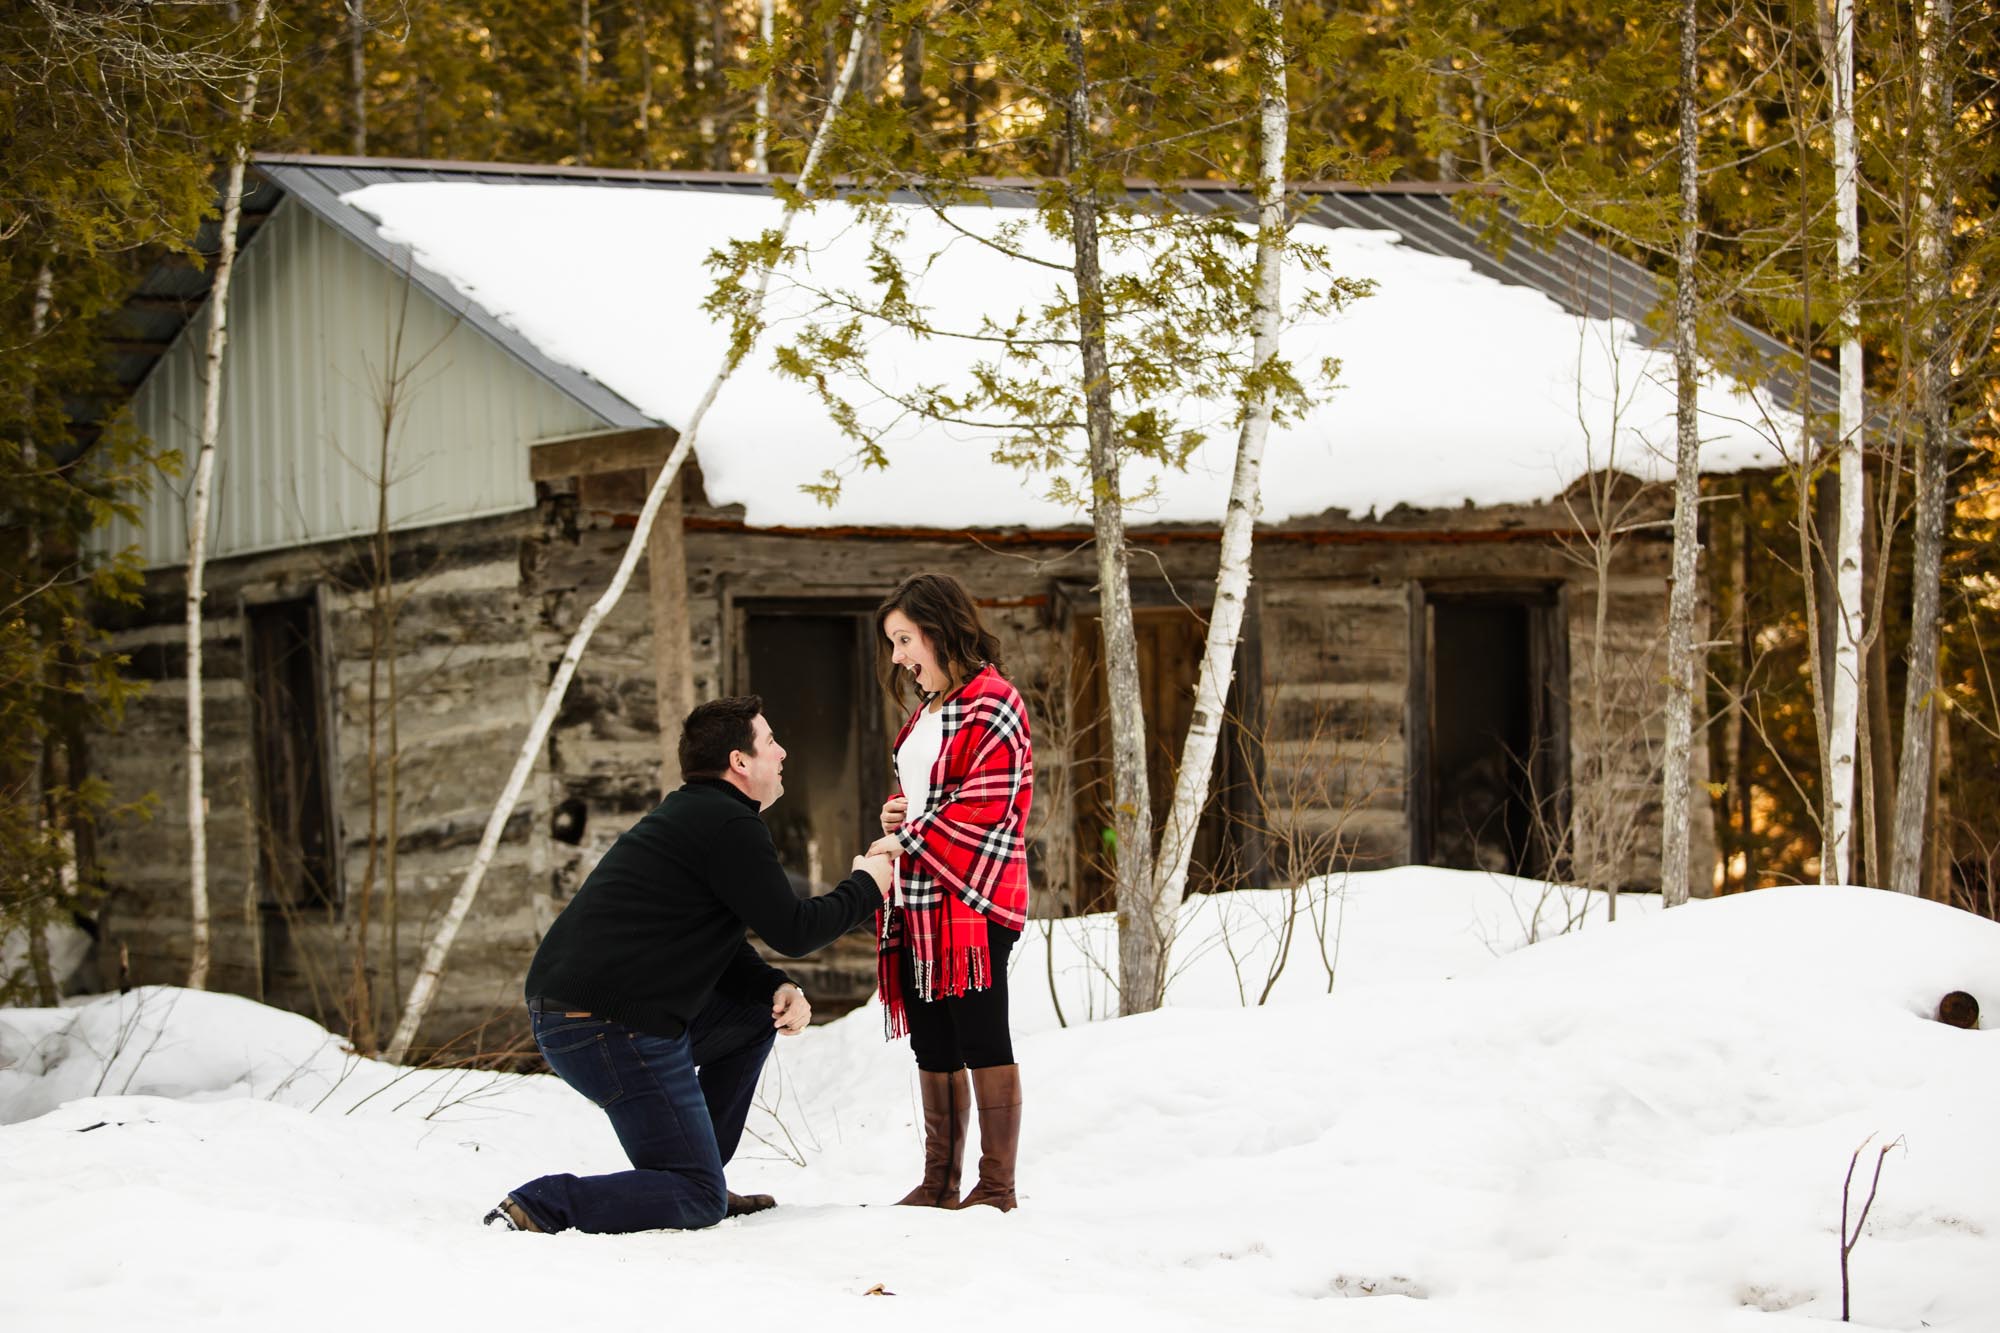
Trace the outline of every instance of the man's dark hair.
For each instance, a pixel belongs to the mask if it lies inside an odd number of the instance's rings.
[[[754,752],[754,719],[763,711],[763,702],[758,694],[720,698],[700,704],[688,714],[683,724],[678,751],[683,780],[719,777],[728,770],[731,751]]]

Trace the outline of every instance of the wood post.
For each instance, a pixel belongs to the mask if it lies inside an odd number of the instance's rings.
[[[661,750],[660,789],[663,793],[679,783],[678,742],[681,722],[695,702],[688,609],[682,498],[683,479],[675,478],[647,539],[647,569],[653,637],[658,726]],[[640,496],[648,494],[679,437],[672,428],[663,427],[605,432],[542,442],[530,447],[530,475],[535,482],[609,477],[621,473],[643,474],[644,489],[632,488]]]
[[[682,720],[694,704],[693,669],[689,625],[681,479],[677,478],[670,488],[648,536],[647,569],[652,624],[658,722],[661,751],[660,789],[663,794],[679,783],[678,739]],[[647,468],[648,490],[657,478],[658,467]]]

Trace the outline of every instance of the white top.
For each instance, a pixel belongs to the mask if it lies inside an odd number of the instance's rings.
[[[943,746],[942,709],[933,710],[927,706],[920,713],[917,720],[896,753],[896,765],[902,792],[908,800],[907,817],[913,817],[923,812],[929,804],[931,772]]]

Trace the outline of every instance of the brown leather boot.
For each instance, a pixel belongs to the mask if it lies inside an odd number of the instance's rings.
[[[925,1134],[925,1162],[923,1178],[918,1186],[897,1202],[901,1205],[926,1206],[953,1209],[957,1208],[963,1156],[971,1109],[970,1085],[964,1069],[949,1074],[919,1071]]]
[[[1022,1097],[1017,1064],[971,1070],[970,1077],[980,1125],[981,1152],[977,1185],[957,1206],[963,1208],[984,1204],[1007,1212],[1016,1208],[1015,1179]]]

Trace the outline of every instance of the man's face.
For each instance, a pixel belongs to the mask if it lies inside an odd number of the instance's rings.
[[[769,808],[783,794],[782,769],[787,752],[777,741],[766,719],[760,714],[753,719],[753,750],[746,752],[741,750],[731,751],[731,766],[745,792],[758,802],[760,810]]]

